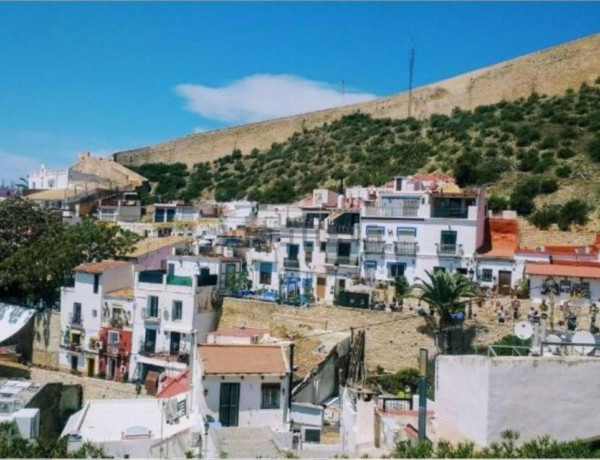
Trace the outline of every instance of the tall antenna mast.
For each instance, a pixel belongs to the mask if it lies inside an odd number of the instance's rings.
[[[410,45],[409,52],[409,96],[408,113],[408,117],[411,117],[412,101],[413,76],[414,74],[415,50],[414,41],[412,38],[409,41],[409,47]]]

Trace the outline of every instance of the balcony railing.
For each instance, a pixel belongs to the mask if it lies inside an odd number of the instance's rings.
[[[83,326],[82,316],[80,314],[78,315],[74,315],[72,312],[69,316],[69,324],[73,327],[80,328],[84,327]]]
[[[417,242],[396,242],[394,246],[394,250],[396,255],[406,255],[411,256],[416,255],[417,251]]]
[[[385,242],[381,241],[373,241],[365,240],[364,245],[364,249],[365,253],[372,254],[380,254],[384,252],[385,246]]]
[[[296,258],[284,258],[284,268],[298,269],[299,267],[299,260]]]
[[[358,266],[358,256],[348,256],[330,255],[326,255],[326,264],[336,264],[343,265]]]
[[[468,219],[468,208],[447,208],[433,207],[432,212],[432,218],[453,218]]]
[[[160,316],[158,308],[156,308],[156,309],[147,307],[142,310],[142,315],[143,319],[147,322],[159,322],[160,320]]]
[[[441,243],[437,245],[437,251],[438,255],[445,256],[462,256],[463,252],[462,245],[458,244],[445,244]]]
[[[138,277],[138,281],[141,283],[162,284],[165,272],[161,270],[148,270],[139,272]]]
[[[355,231],[355,225],[338,225],[332,224],[328,226],[328,234],[333,235],[353,235]]]
[[[192,286],[192,279],[193,278],[184,276],[168,275],[167,278],[167,285],[186,286]]]
[[[108,343],[106,347],[106,353],[112,355],[117,356],[123,352],[120,348],[118,343]]]
[[[154,342],[146,342],[143,340],[141,340],[140,343],[139,353],[146,356],[151,355],[156,353],[156,343]]]
[[[364,217],[417,217],[418,215],[419,204],[417,203],[413,205],[413,204],[401,206],[365,206],[363,213]]]

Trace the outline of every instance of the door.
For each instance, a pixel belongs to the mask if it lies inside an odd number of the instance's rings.
[[[171,332],[170,335],[170,353],[171,355],[175,355],[179,354],[180,346],[181,334],[178,332]]]
[[[298,258],[299,250],[299,245],[295,244],[289,244],[288,247],[288,258],[294,260]]]
[[[510,293],[512,283],[511,282],[511,275],[512,275],[511,271],[498,271],[498,290],[499,294],[504,295],[509,295]]]
[[[219,414],[219,420],[222,426],[226,427],[231,426],[237,426],[238,424],[239,405],[240,387],[240,383],[221,383],[220,391]]]
[[[457,231],[441,231],[440,253],[445,254],[456,254]]]
[[[175,268],[175,264],[169,263],[168,266],[167,275],[168,277],[172,277],[174,276]]]
[[[143,351],[147,353],[153,353],[155,352],[156,342],[156,332],[158,332],[154,329],[146,329],[145,332],[144,350]]]
[[[78,367],[78,356],[74,355],[71,355],[71,370],[73,371],[77,371]]]
[[[94,373],[95,364],[95,360],[91,358],[87,360],[87,376],[89,377],[93,377]]]
[[[317,299],[322,299],[325,297],[326,287],[326,278],[322,277],[317,277],[317,284],[316,295]]]

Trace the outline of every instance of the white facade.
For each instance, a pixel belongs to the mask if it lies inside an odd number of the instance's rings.
[[[481,446],[487,446],[493,442],[500,441],[502,432],[510,429],[520,432],[520,442],[525,442],[537,437],[547,435],[558,441],[597,439],[600,434],[600,413],[589,409],[600,406],[600,383],[597,378],[600,368],[600,359],[585,357],[493,357],[466,355],[462,356],[439,356],[436,361],[436,417],[453,426],[469,439]]]
[[[345,387],[341,398],[342,406],[342,413],[340,423],[340,434],[343,452],[356,455],[362,449],[372,448],[374,446],[375,434],[375,399],[374,395],[371,391],[358,388]]]
[[[486,206],[485,197],[481,191],[463,192],[454,185],[408,178],[396,178],[395,189],[380,190],[377,205],[364,205],[361,211],[361,233],[362,245],[361,276],[369,281],[391,281],[397,276],[403,274],[410,282],[426,277],[426,272],[441,269],[449,271],[459,271],[466,274],[475,272],[475,252],[483,244]]]
[[[38,172],[30,173],[28,177],[28,187],[33,190],[50,189],[66,189],[69,185],[69,169],[61,169],[51,170],[46,168],[44,164],[42,164]]]
[[[555,304],[558,305],[568,302],[572,305],[587,306],[600,301],[600,279],[569,276],[555,276],[552,278],[558,286],[558,293],[554,295]],[[549,302],[549,293],[545,288],[549,277],[544,275],[528,275],[530,286],[530,299],[536,303]]]
[[[73,287],[62,287],[61,292],[61,349],[59,353],[59,366],[62,368],[82,372],[90,376],[97,374],[99,369],[98,350],[96,346],[101,326],[104,306],[103,297],[106,293],[133,286],[133,265],[126,262],[107,261],[96,264],[85,264],[75,269],[75,282]],[[104,264],[110,264],[105,268],[98,268]]]
[[[224,205],[222,221],[227,230],[235,230],[240,227],[247,227],[252,224],[256,213],[256,203],[248,201],[234,201],[229,203],[225,203]]]
[[[132,358],[133,378],[144,380],[148,371],[166,372],[170,376],[175,375],[184,370],[188,364],[178,358],[185,357],[189,360],[193,341],[192,332],[197,331],[196,339],[198,344],[204,342],[209,332],[216,328],[217,313],[212,304],[214,286],[198,286],[198,279],[182,266],[171,261],[176,259],[170,259],[174,269],[166,272],[160,270],[139,272],[135,282],[136,310],[132,342]]]

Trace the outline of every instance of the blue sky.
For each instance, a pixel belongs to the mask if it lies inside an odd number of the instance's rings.
[[[386,95],[408,89],[408,44],[411,37],[416,45],[415,87],[600,31],[600,3],[311,3],[0,3],[0,165],[0,179],[16,179],[42,162],[51,167],[70,165],[79,149],[102,154],[149,144],[198,131],[254,121]],[[342,98],[340,81],[344,80],[346,91]]]

